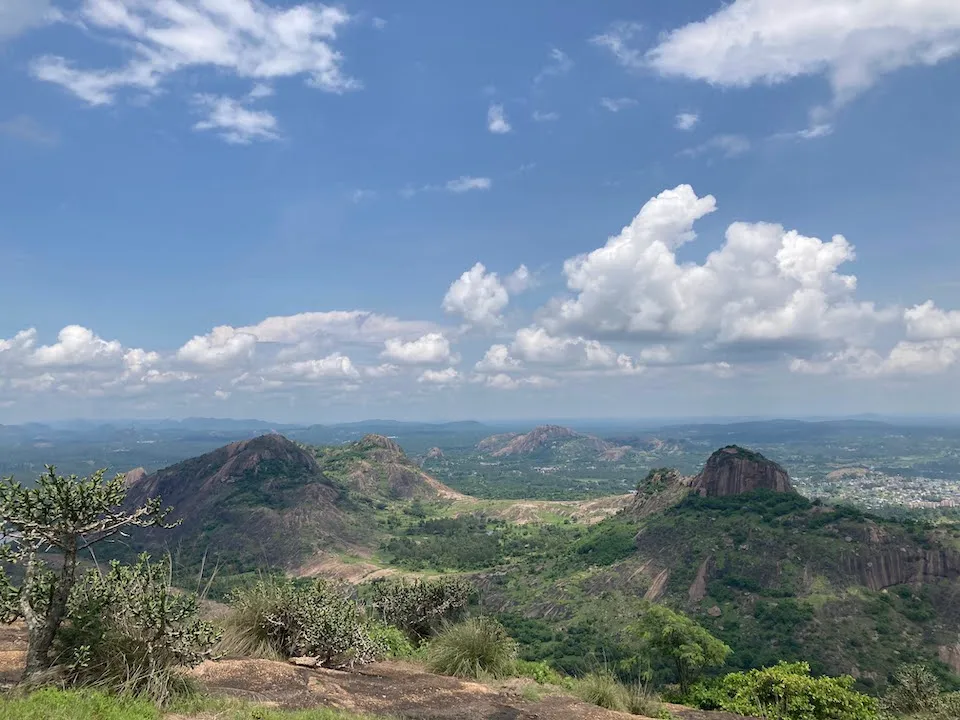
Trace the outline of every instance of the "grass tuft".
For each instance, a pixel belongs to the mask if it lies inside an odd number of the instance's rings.
[[[445,628],[428,647],[427,663],[431,671],[442,674],[477,679],[486,677],[500,678],[512,675],[514,671],[517,647],[502,625],[491,617],[482,616]]]

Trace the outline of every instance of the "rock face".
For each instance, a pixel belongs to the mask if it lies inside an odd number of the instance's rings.
[[[767,459],[760,454],[735,445],[731,445],[720,449],[712,454],[699,474],[692,479],[691,488],[702,496],[711,497],[720,497],[739,494],[760,489],[766,489],[778,492],[794,492],[787,473],[779,464]]]
[[[534,428],[531,432],[515,437],[504,446],[492,453],[493,458],[513,455],[531,454],[555,442],[577,438],[581,435],[569,428],[555,425],[545,425]]]
[[[425,457],[427,459],[441,459],[445,457],[443,452],[441,448],[437,447],[433,447],[428,450]]]
[[[644,517],[664,510],[674,505],[681,500],[688,494],[689,490],[685,480],[677,470],[668,468],[653,469],[638,485],[632,501],[627,510],[629,514],[639,517]]]
[[[943,550],[929,550],[902,547],[904,548],[891,548],[863,554],[848,554],[843,557],[842,566],[844,572],[872,590],[880,590],[902,584],[919,584],[932,582],[941,579],[955,580],[960,577],[960,555],[954,552]]]
[[[146,470],[142,467],[138,467],[127,471],[124,475],[124,481],[127,487],[133,486],[141,482],[147,475]]]

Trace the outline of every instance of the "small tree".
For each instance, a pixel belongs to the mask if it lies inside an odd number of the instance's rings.
[[[664,606],[651,604],[631,628],[649,650],[673,665],[682,692],[686,694],[691,684],[705,668],[721,666],[732,651],[730,647],[710,634],[707,630],[691,619]]]
[[[28,644],[24,679],[29,681],[50,668],[54,662],[51,651],[67,612],[71,592],[77,581],[77,567],[81,553],[131,527],[164,526],[164,519],[169,510],[161,509],[160,498],[155,498],[134,509],[124,509],[127,491],[123,474],[105,482],[103,469],[85,478],[59,476],[53,466],[48,466],[34,487],[25,487],[11,477],[0,480],[0,529],[3,545],[1,562],[20,565],[23,570],[22,584],[17,588],[6,575],[2,575],[2,613],[6,622],[24,618],[28,632]],[[61,562],[58,569],[52,568],[44,556],[50,553],[59,554]]]
[[[475,590],[470,583],[459,578],[439,578],[430,580],[414,579],[384,579],[375,580],[369,587],[371,605],[385,623],[396,626],[408,635],[411,640],[418,642],[436,633],[445,623],[456,622],[461,618]]]

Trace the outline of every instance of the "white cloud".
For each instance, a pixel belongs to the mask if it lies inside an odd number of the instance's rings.
[[[684,150],[679,154],[691,157],[696,157],[706,153],[717,152],[728,158],[736,157],[749,151],[751,147],[750,141],[742,135],[730,134],[721,134],[713,137],[701,144]]]
[[[460,176],[459,178],[448,181],[445,186],[446,191],[458,194],[475,190],[489,190],[492,186],[491,178],[483,177]]]
[[[371,366],[363,368],[363,374],[369,377],[376,378],[382,378],[395,376],[399,373],[400,369],[397,365],[386,363],[375,366]]]
[[[418,378],[418,382],[442,385],[454,384],[460,381],[461,377],[458,371],[451,367],[443,370],[435,370],[429,369],[424,371]]]
[[[220,400],[225,400],[230,398],[232,393],[228,391],[225,391],[221,389],[214,390],[214,397]]]
[[[331,378],[358,378],[361,374],[349,357],[339,352],[335,352],[323,358],[300,361],[278,366],[272,369],[274,373],[281,376],[288,375],[306,380],[313,381]]]
[[[502,104],[494,104],[489,107],[487,115],[487,125],[490,132],[496,134],[503,134],[511,132],[512,128],[506,118],[505,111]]]
[[[629,69],[636,70],[644,67],[644,58],[642,52],[630,46],[632,39],[642,30],[642,25],[634,22],[616,22],[606,32],[591,38],[591,42],[610,51],[614,56],[619,64]]]
[[[721,86],[748,86],[756,83],[777,84],[796,77],[823,74],[829,78],[837,100],[841,102],[873,84],[879,76],[907,66],[936,64],[960,54],[960,4],[952,0],[811,0],[799,3],[792,0],[735,0],[701,21],[690,23],[669,33],[643,59],[664,75],[682,76]]]
[[[675,128],[682,131],[688,131],[694,128],[699,123],[699,115],[695,113],[684,112],[677,114],[675,120]]]
[[[247,95],[247,98],[251,100],[256,100],[274,96],[274,90],[270,85],[263,83],[256,83]]]
[[[534,279],[526,266],[522,264],[504,280],[504,285],[509,293],[512,295],[520,294],[530,288],[534,283]]]
[[[395,317],[364,311],[329,311],[325,312],[307,312],[286,316],[271,316],[255,325],[238,328],[234,331],[252,335],[261,343],[296,344],[307,340],[324,339],[352,342],[382,343],[387,337],[420,335],[432,329],[432,324],[427,322],[401,320]]]
[[[934,340],[948,338],[960,338],[960,310],[945,311],[937,307],[933,302],[929,300],[922,304],[904,310],[904,317],[908,337],[917,340]]]
[[[689,185],[681,185],[648,201],[631,223],[602,247],[564,262],[564,273],[573,297],[555,300],[544,312],[543,323],[553,331],[576,330],[590,335],[639,339],[698,338],[702,342],[722,345],[804,343],[817,346],[827,342],[845,343],[869,336],[876,325],[896,318],[891,311],[879,311],[872,303],[855,301],[856,277],[838,273],[839,266],[854,259],[853,247],[839,234],[826,242],[768,223],[735,222],[728,227],[722,247],[710,253],[703,264],[677,262],[676,249],[695,238],[693,223],[716,209],[713,196],[698,197]],[[552,348],[546,332],[531,337]]]
[[[549,112],[534,111],[531,116],[535,122],[551,122],[559,120],[559,113],[551,111]]]
[[[482,373],[501,373],[519,370],[522,368],[522,363],[510,355],[510,350],[506,345],[500,344],[494,344],[485,353],[482,359],[475,364],[475,370]]]
[[[42,367],[59,366],[85,366],[115,363],[123,357],[122,345],[117,341],[106,341],[96,335],[89,329],[76,325],[71,325],[63,328],[58,335],[58,342],[53,345],[38,347],[29,358],[29,364]]]
[[[455,362],[455,356],[451,354],[450,343],[442,333],[429,333],[417,339],[407,342],[397,338],[387,339],[384,344],[385,348],[381,355],[385,359],[404,365],[431,364],[436,364],[448,362]]]
[[[627,108],[638,104],[636,99],[625,97],[615,98],[603,97],[600,102],[601,106],[611,112],[615,113]]]
[[[36,78],[60,85],[91,105],[111,104],[121,89],[155,92],[169,75],[190,69],[206,67],[239,77],[263,81],[286,77],[306,76],[308,85],[326,91],[338,93],[360,87],[358,82],[342,72],[343,57],[331,44],[340,28],[351,19],[343,9],[312,2],[279,8],[255,0],[165,0],[159,3],[142,0],[84,0],[77,14],[69,19],[76,25],[128,52],[128,59],[125,65],[103,69],[80,69],[64,57],[53,55],[38,57],[31,64],[31,72]]]
[[[229,143],[246,145],[256,140],[279,140],[278,124],[275,116],[268,111],[250,110],[239,101],[230,97],[199,94],[193,99],[196,105],[207,117],[193,125],[196,130],[214,130]]]
[[[177,358],[182,361],[205,367],[218,368],[229,366],[252,356],[257,342],[257,335],[241,331],[229,326],[218,326],[207,335],[195,336],[181,347],[177,353]]]
[[[590,370],[608,370],[618,372],[637,372],[641,369],[633,359],[594,339],[588,339],[581,336],[554,336],[542,327],[532,326],[517,330],[510,351],[527,362]]]
[[[524,377],[516,377],[502,373],[493,375],[483,376],[480,378],[487,387],[503,390],[515,390],[525,386],[537,388],[550,387],[557,385],[555,380],[540,375],[536,375]]]
[[[567,54],[558,48],[552,48],[549,54],[549,62],[534,79],[534,83],[537,84],[549,77],[563,75],[569,72],[572,68],[574,63]]]
[[[509,295],[495,272],[487,272],[484,265],[478,262],[451,284],[442,302],[443,309],[448,313],[461,315],[468,323],[483,326],[493,326],[502,323],[501,313],[509,303]]]
[[[32,28],[54,21],[59,15],[48,0],[4,0],[0,5],[0,41],[14,37]]]

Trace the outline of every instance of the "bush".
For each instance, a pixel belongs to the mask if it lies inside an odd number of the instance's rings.
[[[370,603],[383,622],[401,628],[414,643],[434,635],[443,624],[460,620],[474,592],[474,587],[466,581],[456,578],[440,578],[433,580],[410,579],[379,579],[370,585]]]
[[[960,715],[960,693],[942,693],[937,679],[929,669],[921,665],[904,665],[896,672],[893,683],[881,703],[885,712],[900,717],[916,717],[925,720],[956,720]]]
[[[555,685],[560,686],[563,682],[563,677],[545,661],[533,661],[518,659],[515,663],[515,672],[518,676],[532,679],[542,685]]]
[[[416,655],[417,650],[404,633],[397,627],[373,621],[370,625],[369,632],[374,642],[383,647],[386,657],[401,659],[411,658]]]
[[[771,720],[875,720],[878,716],[878,706],[875,699],[852,690],[854,679],[848,676],[834,677],[811,677],[808,663],[781,663],[773,667],[728,674],[713,685],[695,687],[688,699],[702,709],[727,711],[745,715],[758,716]]]
[[[318,659],[319,665],[334,666],[375,661],[386,653],[385,645],[375,637],[362,605],[348,597],[342,587],[321,579],[304,586],[285,579],[270,578],[258,581],[253,586],[235,591],[231,596],[232,609],[225,622],[225,634],[221,648],[224,653],[246,656],[277,657],[311,656]]]
[[[639,683],[631,687],[620,683],[612,673],[602,671],[589,674],[572,682],[572,690],[577,697],[587,702],[607,709],[650,717],[662,717],[668,715],[657,697],[648,693],[645,687]]]
[[[111,691],[148,697],[160,705],[190,688],[180,671],[198,664],[209,657],[220,634],[212,625],[200,620],[197,599],[192,595],[172,592],[170,581],[170,560],[152,564],[148,556],[142,554],[134,566],[125,566],[115,561],[106,575],[92,570],[74,588],[68,604],[68,623],[62,627],[55,646],[58,662],[66,668],[66,679],[70,684],[100,686]]]
[[[490,617],[482,616],[445,628],[429,646],[427,658],[430,670],[442,674],[478,679],[484,677],[502,678],[513,673],[517,646],[500,623]]]

